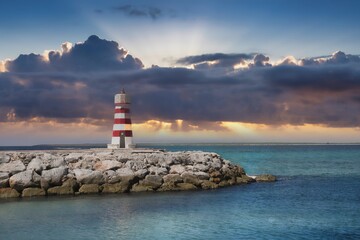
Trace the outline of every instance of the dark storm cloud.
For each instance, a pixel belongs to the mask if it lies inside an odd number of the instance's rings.
[[[127,53],[124,49],[120,48],[117,42],[104,40],[94,35],[88,38],[84,43],[79,43],[70,48],[65,44],[62,46],[63,50],[62,52],[54,51],[50,51],[47,56],[48,60],[44,56],[36,54],[21,55],[16,59],[12,61],[7,61],[5,65],[9,72],[38,72],[61,71],[72,71],[76,72],[91,71],[95,71],[139,69],[143,67],[142,62],[138,59]]]
[[[183,119],[186,126],[208,123],[209,128],[214,123],[221,121],[235,121],[278,125],[283,124],[321,124],[338,127],[360,127],[360,63],[351,55],[345,55],[345,59],[335,54],[314,64],[304,65],[270,65],[268,57],[261,54],[255,56],[238,54],[249,63],[249,68],[226,72],[213,70],[201,70],[182,68],[168,68],[156,67],[143,69],[137,64],[125,64],[122,50],[113,42],[107,41],[107,48],[90,46],[85,42],[86,48],[78,50],[76,46],[63,52],[59,59],[54,60],[46,67],[19,57],[10,63],[15,67],[6,73],[0,73],[0,121],[20,121],[35,118],[55,119],[62,122],[84,121],[96,124],[111,124],[113,109],[113,95],[123,87],[131,94],[134,122],[141,122],[152,119],[173,122],[177,119]],[[187,63],[194,63],[224,59],[226,54],[206,54],[206,55],[180,60]],[[97,56],[105,62],[98,61],[97,71],[90,73],[82,70],[94,68],[95,59],[89,60],[81,56]],[[68,66],[76,58],[78,67]],[[116,63],[114,56],[120,56],[120,63]],[[31,55],[36,60],[41,55]],[[107,63],[115,63],[110,69]],[[99,49],[103,53],[93,53]]]
[[[148,17],[152,19],[153,20],[155,20],[162,16],[163,16],[163,11],[160,9],[156,7],[139,7],[131,5],[121,5],[123,6],[114,7],[113,9],[126,15],[132,17]]]

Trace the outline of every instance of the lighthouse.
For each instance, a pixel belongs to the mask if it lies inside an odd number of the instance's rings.
[[[108,148],[113,149],[120,149],[133,148],[136,146],[132,142],[132,135],[133,137],[131,125],[130,108],[130,99],[123,89],[119,94],[116,94],[114,99],[115,105],[114,121],[112,137],[111,144],[108,144]]]

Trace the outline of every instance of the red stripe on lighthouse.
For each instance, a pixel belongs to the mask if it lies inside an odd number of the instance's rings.
[[[130,110],[127,108],[122,108],[118,109],[115,109],[115,113],[130,113]]]
[[[115,106],[121,106],[131,104],[129,103],[115,103]]]
[[[125,136],[128,137],[132,137],[133,135],[132,136],[132,131],[130,130],[115,130],[117,131],[113,131],[113,137],[119,137],[123,132]]]
[[[131,119],[114,119],[114,124],[131,124]]]

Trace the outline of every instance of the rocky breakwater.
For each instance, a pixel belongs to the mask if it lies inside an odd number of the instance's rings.
[[[89,150],[28,151],[0,152],[0,198],[41,196],[52,195],[73,195],[95,193],[118,193],[152,191],[173,191],[203,189],[213,189],[238,184],[245,184],[257,181],[275,181],[275,177],[270,175],[263,175],[256,177],[248,177],[243,168],[223,159],[217,153],[201,152],[167,152],[152,150],[121,150],[91,149]]]

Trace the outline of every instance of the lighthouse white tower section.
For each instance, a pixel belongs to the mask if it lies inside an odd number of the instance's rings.
[[[131,126],[130,107],[130,99],[123,89],[120,93],[115,95],[115,106],[114,123],[113,128],[112,139],[111,144],[108,144],[108,148],[113,149],[118,149],[133,148],[136,146],[132,142],[133,135]]]

